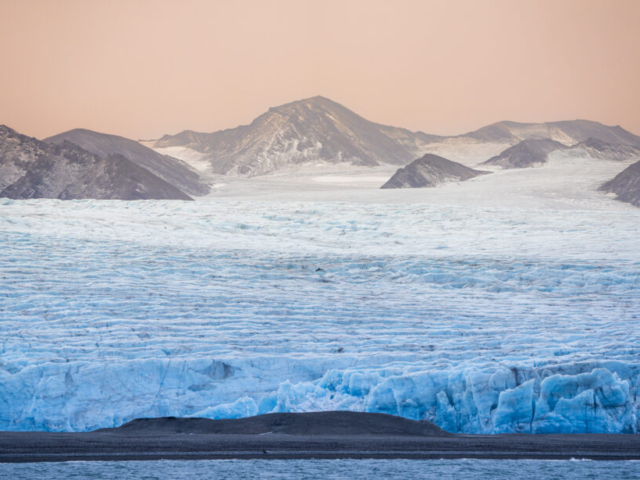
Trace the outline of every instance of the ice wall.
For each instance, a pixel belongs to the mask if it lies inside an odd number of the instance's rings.
[[[424,365],[402,363],[372,367],[329,369],[319,380],[303,381],[333,362],[294,362],[288,359],[227,363],[203,360],[131,361],[116,365],[59,363],[28,367],[12,374],[0,369],[0,430],[82,431],[119,425],[135,418],[161,416],[198,416],[216,419],[242,417],[271,412],[298,412],[324,410],[351,410],[386,413],[418,420],[427,418],[450,432],[480,433],[637,433],[640,426],[639,378],[640,365],[613,361],[533,367],[489,366],[483,369],[465,367],[440,371],[428,371]],[[277,383],[285,375],[295,380]]]

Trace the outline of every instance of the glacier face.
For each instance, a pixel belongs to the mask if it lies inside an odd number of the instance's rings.
[[[532,432],[637,432],[640,428],[640,213],[634,211],[596,212],[342,203],[200,201],[196,202],[16,201],[0,199],[0,430],[80,431],[115,426],[137,417],[174,415],[230,418],[274,411],[345,409],[381,412],[434,421],[449,431],[475,433]]]

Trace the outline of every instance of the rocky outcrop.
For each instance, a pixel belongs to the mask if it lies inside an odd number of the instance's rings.
[[[640,161],[631,165],[624,170],[611,180],[603,184],[599,189],[601,191],[616,194],[617,200],[629,203],[640,208]]]
[[[499,154],[480,164],[480,165],[498,166],[505,169],[526,168],[546,163],[550,153],[557,150],[563,150],[569,148],[564,145],[556,141],[549,139],[529,139],[522,141]]]
[[[468,180],[477,176],[490,173],[472,169],[463,165],[432,154],[428,154],[414,161],[405,167],[401,168],[381,187],[382,189],[401,188],[417,188],[434,187],[442,183],[463,181]]]

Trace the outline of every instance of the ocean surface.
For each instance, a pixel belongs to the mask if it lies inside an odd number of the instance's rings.
[[[127,461],[42,463],[0,465],[0,479],[23,480],[46,478],[51,480],[88,479],[145,479],[149,480],[180,479],[215,479],[219,480],[244,478],[267,479],[348,479],[361,478],[374,479],[378,478],[419,479],[489,479],[493,480],[512,479],[517,476],[518,480],[585,479],[612,480],[640,479],[640,462],[577,461],[501,460],[199,460],[195,461]]]

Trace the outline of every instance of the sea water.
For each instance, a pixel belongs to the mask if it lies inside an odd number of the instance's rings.
[[[640,479],[640,461],[575,461],[505,460],[195,460],[191,461],[125,461],[0,464],[0,479],[15,480],[28,480],[44,478],[52,480],[89,479],[144,479],[148,480],[201,479],[283,479],[300,480],[321,478],[325,480],[338,479],[425,479],[456,480],[464,479],[511,480],[517,476],[518,480],[532,480],[573,479],[622,480]]]

